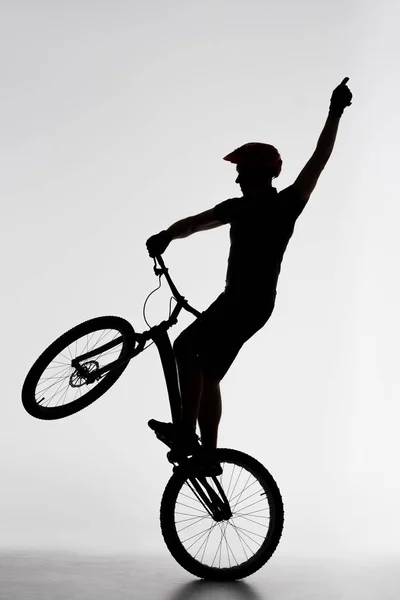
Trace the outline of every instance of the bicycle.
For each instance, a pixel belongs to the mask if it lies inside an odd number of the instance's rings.
[[[157,430],[157,421],[151,419],[148,424],[162,442],[170,448],[166,458],[173,466],[173,472],[163,493],[160,509],[160,525],[164,540],[171,554],[182,567],[197,577],[210,580],[235,580],[249,576],[262,567],[274,553],[282,535],[284,516],[281,494],[271,474],[259,461],[241,451],[225,448],[217,448],[215,455],[222,468],[222,474],[213,476],[197,475],[192,466],[193,456],[181,453],[175,443]],[[159,352],[166,382],[173,424],[179,423],[181,416],[181,400],[174,352],[167,332],[170,327],[177,323],[179,313],[184,309],[200,318],[202,314],[191,306],[177,290],[161,257],[157,255],[154,259],[154,273],[159,276],[160,286],[162,274],[166,278],[176,304],[169,318],[141,333],[136,333],[129,321],[117,316],[100,316],[81,323],[60,336],[40,355],[27,374],[22,390],[22,403],[27,412],[33,417],[47,420],[65,418],[87,407],[107,391],[123,373],[131,359],[148,347],[147,342],[155,343]],[[108,340],[108,332],[115,332],[113,338]],[[57,402],[52,402],[55,396],[59,396]]]

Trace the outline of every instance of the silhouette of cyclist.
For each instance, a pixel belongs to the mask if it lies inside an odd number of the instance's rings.
[[[197,443],[196,424],[198,420],[203,447],[212,453],[217,446],[218,427],[221,415],[221,402],[220,383],[244,343],[266,324],[274,309],[277,283],[285,250],[294,230],[295,222],[303,210],[333,150],[339,123],[345,107],[351,104],[352,94],[346,84],[350,78],[346,77],[332,93],[327,119],[313,154],[293,184],[279,192],[271,184],[281,173],[282,161],[278,150],[271,145],[257,142],[246,143],[223,158],[236,165],[237,181],[244,196],[226,200],[206,211],[176,222],[167,229],[149,238],[146,243],[150,256],[161,255],[166,249],[171,241],[230,223],[230,251],[228,261],[225,289],[205,311],[177,337],[173,345],[177,364],[182,402],[182,423],[175,427],[170,423],[157,422],[189,453]]]

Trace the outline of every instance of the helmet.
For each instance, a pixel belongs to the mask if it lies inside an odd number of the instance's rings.
[[[243,145],[224,157],[224,160],[234,163],[239,167],[244,166],[267,166],[273,168],[273,176],[277,177],[281,171],[282,161],[278,150],[272,145],[259,142],[251,142]]]

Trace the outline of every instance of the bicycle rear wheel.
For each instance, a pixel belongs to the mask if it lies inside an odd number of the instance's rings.
[[[284,519],[284,510],[281,495],[277,485],[272,476],[262,464],[247,454],[236,450],[218,448],[215,455],[223,470],[221,476],[195,479],[201,488],[194,486],[192,478],[179,469],[174,472],[165,489],[161,503],[160,514],[161,531],[166,544],[173,557],[185,569],[198,577],[211,580],[236,580],[250,575],[259,569],[270,559],[278,544],[282,534]],[[200,488],[208,497],[217,499],[222,497],[215,480],[218,481],[229,503],[229,513],[216,518],[207,509],[198,492]],[[207,491],[204,481],[210,485]]]
[[[127,366],[129,361],[120,366],[107,369],[95,379],[97,371],[119,358],[124,358],[135,346],[136,336],[132,325],[123,318],[114,316],[103,316],[86,321],[66,332],[51,344],[38,358],[29,371],[22,388],[22,403],[27,412],[32,416],[40,419],[49,420],[67,417],[83,409],[96,400],[110,388],[121,375]],[[91,352],[91,357],[84,359],[75,367],[71,364],[73,359]]]

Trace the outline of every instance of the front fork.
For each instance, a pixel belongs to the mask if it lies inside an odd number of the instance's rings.
[[[206,476],[197,476],[191,475],[193,468],[190,463],[190,459],[185,455],[179,455],[179,452],[172,450],[167,453],[167,458],[170,463],[174,464],[173,469],[173,473],[182,473],[188,475],[186,483],[211,517],[216,521],[229,520],[232,516],[232,514],[228,500],[217,476],[210,476],[219,493],[211,486]]]
[[[211,517],[216,521],[228,520],[232,517],[232,513],[229,502],[219,481],[217,476],[211,476],[212,479],[219,493],[211,486],[206,476],[197,477],[188,475],[187,484],[197,498]],[[182,468],[182,466],[174,467],[174,471]]]
[[[219,481],[216,476],[211,476],[214,483],[220,495],[218,495],[214,488],[209,483],[206,476],[197,476],[191,475],[193,468],[187,455],[174,448],[172,443],[162,435],[155,432],[157,438],[171,449],[167,454],[167,459],[173,465],[173,472],[187,474],[187,483],[189,487],[211,517],[216,521],[228,520],[232,515],[230,508],[229,502]]]

